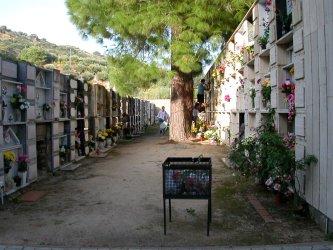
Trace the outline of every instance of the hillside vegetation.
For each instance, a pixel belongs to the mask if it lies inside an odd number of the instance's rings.
[[[102,55],[98,52],[94,52],[93,54],[86,52],[76,47],[68,45],[57,45],[49,42],[44,38],[40,38],[34,34],[29,35],[25,33],[12,31],[5,26],[0,26],[0,53],[2,57],[16,61],[21,60],[27,61],[42,67],[59,69],[63,73],[67,73],[77,75],[82,77],[87,81],[98,81],[105,82],[108,78],[106,57]]]
[[[63,73],[76,75],[83,78],[85,81],[90,82],[99,83],[104,85],[109,84],[108,73],[108,66],[107,57],[100,54],[99,52],[89,53],[73,46],[67,45],[57,45],[49,42],[44,38],[40,38],[34,34],[29,35],[23,32],[18,32],[12,31],[5,26],[0,26],[0,55],[4,58],[16,61],[27,61],[31,63],[42,67],[58,69]],[[153,84],[149,84],[145,89],[139,89],[136,92],[134,97],[143,98],[145,99],[170,98],[170,94],[169,79],[163,79],[159,80]]]

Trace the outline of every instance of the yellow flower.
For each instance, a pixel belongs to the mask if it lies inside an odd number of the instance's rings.
[[[212,74],[213,77],[217,77],[217,70],[215,69],[213,69]]]
[[[270,80],[268,79],[264,79],[264,81],[262,81],[262,86],[266,87],[270,86]]]
[[[12,151],[6,151],[5,150],[4,155],[5,160],[11,161],[15,161],[16,160],[16,156],[14,152]]]
[[[291,75],[294,75],[294,67],[292,67],[289,72],[290,72]]]

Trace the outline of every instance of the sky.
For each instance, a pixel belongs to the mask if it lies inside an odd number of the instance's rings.
[[[68,11],[65,5],[65,0],[0,0],[0,26],[7,26],[7,29],[14,31],[19,31],[29,34],[36,34],[40,39],[44,38],[49,42],[59,45],[71,45],[91,53],[97,51],[104,54],[105,48],[101,45],[96,43],[94,39],[83,40],[80,35],[76,27],[70,22],[70,18],[68,14]]]

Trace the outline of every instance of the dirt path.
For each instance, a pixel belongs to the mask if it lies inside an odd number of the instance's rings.
[[[40,246],[87,247],[148,246],[194,246],[263,244],[320,241],[325,237],[313,223],[303,218],[295,218],[283,208],[267,208],[275,219],[275,223],[265,224],[246,199],[245,193],[251,191],[242,180],[236,178],[231,170],[224,167],[222,160],[226,153],[225,147],[195,144],[169,144],[166,137],[158,135],[157,130],[127,142],[121,143],[105,158],[92,158],[84,160],[82,166],[73,172],[60,172],[55,176],[31,185],[28,189],[47,191],[47,196],[34,203],[19,202],[15,200],[7,202],[0,210],[0,243],[11,244],[22,244]],[[214,183],[213,215],[210,236],[206,237],[206,219],[207,201],[183,200],[173,201],[173,223],[167,223],[167,235],[163,235],[162,163],[168,156],[187,156],[196,157],[202,154],[206,157],[212,157]]]

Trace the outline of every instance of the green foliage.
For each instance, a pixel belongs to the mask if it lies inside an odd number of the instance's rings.
[[[56,65],[52,64],[48,64],[44,65],[44,68],[49,69],[55,69],[56,67]]]
[[[135,96],[136,97],[142,99],[170,99],[170,82],[171,80],[167,77],[165,78],[163,78],[159,79],[157,83],[153,85],[148,89],[145,90],[141,89],[138,92]]]
[[[161,78],[166,77],[166,73],[160,69],[157,65],[153,63],[148,65],[134,58],[130,55],[126,55],[120,58],[113,57],[109,57],[109,77],[111,85],[115,86],[120,95],[130,95],[135,96],[140,89],[146,90],[150,88],[157,80]]]
[[[86,70],[86,66],[81,62],[77,64],[76,67],[76,71],[81,74],[82,73]]]
[[[94,78],[94,74],[92,72],[86,71],[82,74],[82,78],[86,81],[89,82],[90,81]]]
[[[263,48],[265,48],[268,42],[269,37],[268,34],[265,34],[261,36],[257,39],[258,44]]]
[[[45,49],[42,48],[38,46],[34,46],[23,49],[22,51],[21,51],[18,57],[19,60],[26,61],[39,66],[44,65],[47,61],[47,56],[48,56],[45,50]]]
[[[313,163],[317,163],[318,161],[318,159],[313,155],[308,155],[303,159],[297,160],[296,163],[296,168],[299,169],[303,170],[306,166],[310,166]]]
[[[46,68],[50,68],[65,69],[64,73],[81,74],[88,70],[89,65],[95,65],[94,68],[96,74],[105,68],[107,63],[105,58],[99,53],[90,54],[75,47],[71,46],[58,46],[48,42],[44,39],[40,39],[35,35],[28,35],[22,32],[15,32],[8,29],[3,25],[0,34],[0,53],[2,58],[13,60],[23,60],[18,56],[26,51],[28,47],[31,51],[35,47],[42,48],[46,54],[46,60],[43,55],[43,60],[37,63],[39,66],[43,66]],[[36,60],[31,60],[31,56],[27,57],[22,59],[36,64]]]
[[[64,72],[65,71],[69,71],[71,68],[72,67],[68,64],[64,64],[63,67]]]
[[[104,68],[103,66],[99,65],[94,63],[94,64],[89,65],[89,71],[93,72],[95,74],[103,70]]]
[[[271,94],[271,86],[262,86],[261,92],[263,99],[263,100],[268,101],[270,100]]]
[[[151,71],[156,71],[156,66],[163,67],[172,64],[172,70],[185,73],[193,76],[201,73],[203,64],[212,60],[211,52],[220,48],[221,41],[228,39],[252,3],[252,0],[212,0],[192,1],[188,0],[180,1],[102,1],[98,2],[92,1],[68,0],[66,2],[72,21],[81,31],[83,35],[91,35],[98,40],[109,39],[115,43],[108,51],[112,61],[117,61],[117,64],[110,64],[110,79],[113,79],[113,83],[121,93],[131,94],[138,88],[147,87],[155,77],[152,77]],[[133,61],[132,65],[138,64],[138,60],[145,63],[146,67],[140,66],[134,75],[139,78],[129,76],[134,72],[133,68],[126,72],[122,65],[129,66],[128,58],[129,54]],[[132,78],[127,80],[124,76]],[[147,76],[145,84],[143,80]]]
[[[242,139],[235,138],[229,157],[231,161],[235,163],[239,172],[246,177],[254,176],[258,178],[261,183],[266,183],[266,185],[270,185],[277,181],[281,189],[280,190],[285,192],[288,186],[292,186],[295,191],[295,173],[296,169],[302,169],[306,165],[317,162],[317,158],[312,155],[308,155],[303,159],[296,161],[295,156],[294,148],[290,148],[290,142],[289,142],[277,134],[274,124],[274,116],[275,112],[271,109],[268,115],[261,126],[255,130],[255,135]],[[269,179],[269,184],[267,183]]]
[[[96,76],[97,80],[104,81],[108,80],[108,72],[106,71],[101,71],[97,73]]]

